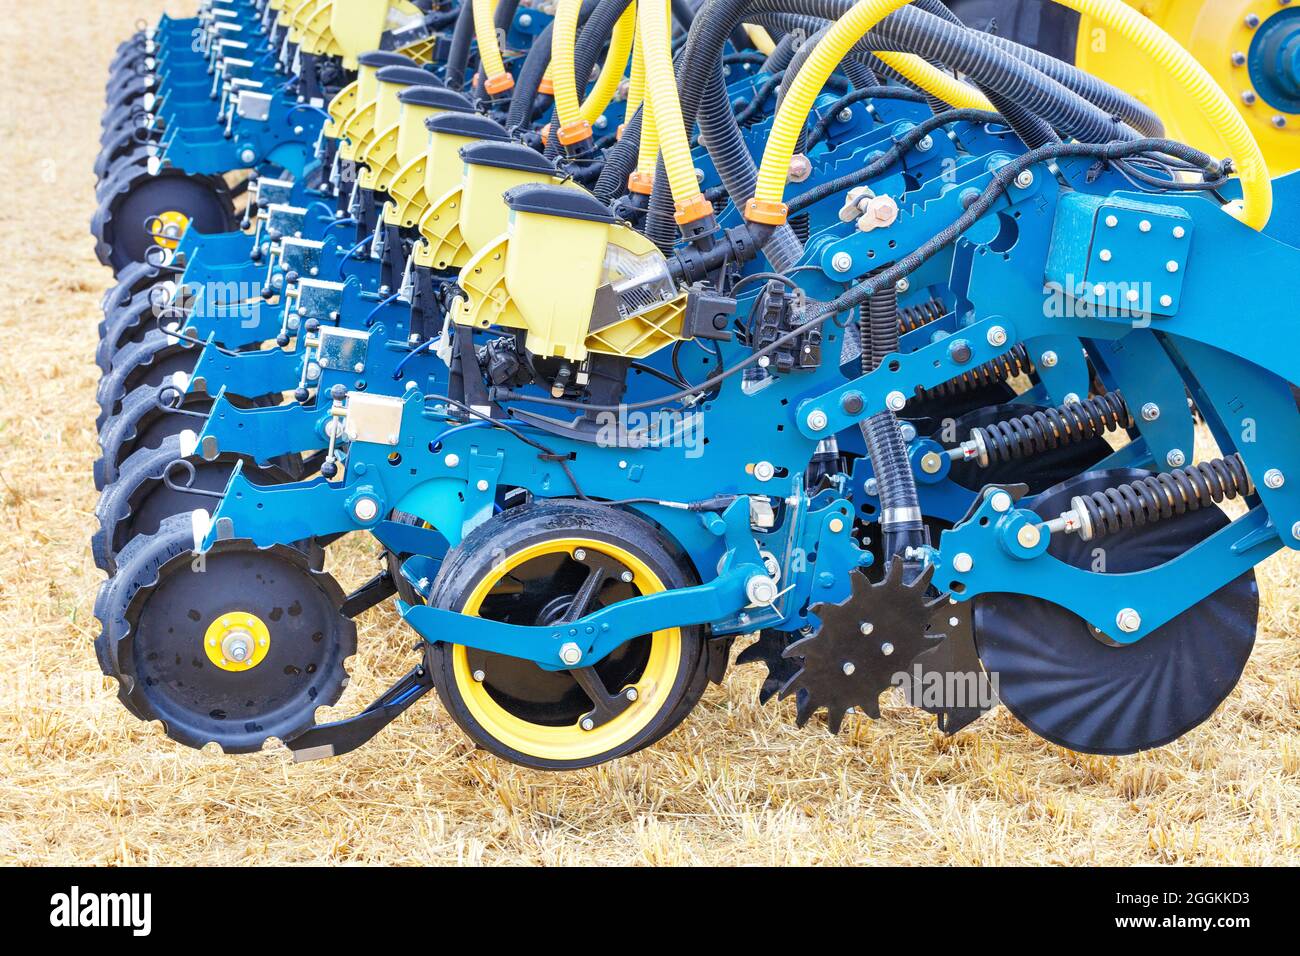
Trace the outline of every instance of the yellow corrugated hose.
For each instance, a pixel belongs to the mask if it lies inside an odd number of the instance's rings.
[[[677,222],[684,225],[712,212],[712,206],[699,190],[682,115],[672,60],[670,22],[667,3],[650,1],[639,5],[640,36],[644,44],[647,98],[653,105],[655,123],[667,173],[669,188],[675,204]]]
[[[996,111],[990,101],[974,87],[951,76],[916,55],[896,52],[877,52],[875,56],[917,86],[956,108]]]
[[[550,73],[554,90],[555,109],[559,125],[557,136],[562,146],[577,143],[590,136],[590,125],[582,118],[580,101],[575,78],[575,48],[581,0],[559,0],[553,25],[551,65]]]
[[[1252,228],[1262,230],[1270,219],[1273,206],[1272,184],[1265,157],[1246,122],[1225,93],[1197,60],[1163,30],[1136,10],[1117,0],[1054,0],[1062,5],[1091,18],[1117,32],[1151,57],[1183,86],[1222,135],[1229,147],[1243,188],[1243,201],[1240,207],[1229,207],[1230,212]]]
[[[627,67],[636,27],[636,3],[630,3],[615,25],[606,57],[596,82],[581,107],[581,118],[593,124],[610,104],[622,80]]]
[[[484,90],[489,96],[510,90],[514,85],[512,76],[505,68],[499,45],[494,22],[495,0],[472,0],[472,8],[475,34],[485,79]]]
[[[860,0],[835,22],[816,45],[795,78],[778,108],[760,166],[755,195],[746,205],[745,216],[752,221],[780,225],[786,221],[786,207],[782,201],[790,164],[799,135],[816,98],[827,80],[843,58],[863,35],[887,15],[908,4],[911,0]]]
[[[1272,187],[1263,153],[1239,113],[1202,66],[1166,33],[1119,0],[1054,0],[1111,28],[1139,47],[1177,78],[1221,130],[1231,149],[1243,186],[1244,199],[1240,208],[1229,210],[1253,229],[1263,229],[1272,214]],[[784,224],[786,211],[782,199],[790,162],[800,132],[818,93],[838,64],[862,36],[887,15],[906,5],[911,0],[860,0],[828,30],[800,70],[778,110],[761,163],[755,196],[746,206],[746,215],[751,221]]]

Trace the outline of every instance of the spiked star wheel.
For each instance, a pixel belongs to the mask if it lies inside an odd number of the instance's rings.
[[[817,604],[811,608],[822,624],[814,634],[791,644],[784,652],[784,658],[803,658],[802,668],[781,687],[780,698],[796,695],[797,725],[803,727],[815,712],[825,707],[830,732],[837,733],[849,708],[857,707],[876,720],[880,717],[878,695],[896,684],[894,676],[905,671],[919,655],[937,646],[944,638],[931,623],[933,609],[946,602],[946,597],[927,602],[926,595],[933,569],[929,568],[910,584],[903,583],[903,562],[895,557],[884,580],[873,586],[862,573],[853,573],[851,596],[841,604]]]

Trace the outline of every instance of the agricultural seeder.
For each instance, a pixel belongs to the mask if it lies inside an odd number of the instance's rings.
[[[477,746],[532,768],[574,769],[627,755],[668,735],[727,670],[736,638],[749,640],[736,662],[766,667],[761,697],[792,698],[800,727],[821,712],[834,732],[851,710],[874,718],[891,687],[953,734],[999,701],[1040,737],[1076,751],[1121,755],[1170,743],[1209,717],[1236,686],[1253,646],[1259,611],[1253,566],[1300,541],[1299,366],[1277,295],[1300,271],[1297,177],[1274,177],[1246,117],[1184,48],[1120,0],[1057,0],[1124,42],[1214,128],[1222,148],[1194,148],[1168,136],[1159,109],[1041,50],[966,24],[939,0],[461,0],[210,0],[192,20],[164,20],[121,46],[111,77],[95,235],[119,282],[103,300],[96,562],[110,576],[97,595],[98,658],[128,711],[188,746],[255,752],[274,736],[302,760],[344,754],[366,743],[430,690]],[[355,717],[318,725],[316,709],[341,699],[360,613],[390,599],[417,637],[409,671]],[[324,570],[327,549],[357,533],[377,542],[376,575],[349,594]],[[1218,446],[1196,457],[1198,427]]]

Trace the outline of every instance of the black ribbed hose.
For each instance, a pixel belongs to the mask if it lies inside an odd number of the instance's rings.
[[[896,416],[893,411],[885,411],[872,416],[860,425],[876,481],[881,508],[880,517],[883,551],[886,562],[895,556],[925,544],[925,534],[914,477]],[[898,294],[892,286],[872,296],[860,313],[859,326],[862,347],[861,366],[863,375],[874,371],[885,356],[897,351],[899,343]]]
[[[474,31],[472,3],[463,1],[453,31],[445,73],[445,84],[449,89],[459,92],[464,89],[471,45]]]

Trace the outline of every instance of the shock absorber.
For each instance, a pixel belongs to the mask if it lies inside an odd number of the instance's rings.
[[[964,461],[975,461],[983,468],[995,462],[1008,462],[1029,457],[1134,426],[1134,421],[1127,404],[1118,390],[1079,402],[1072,402],[1054,408],[1036,411],[1011,419],[972,429],[968,440],[948,452],[951,458]]]
[[[1125,529],[1142,527],[1254,493],[1254,485],[1239,455],[1233,456],[1150,476],[1109,489],[1072,498],[1070,510],[1047,522],[1046,526],[1053,532],[1077,533],[1083,541],[1090,541]]]

